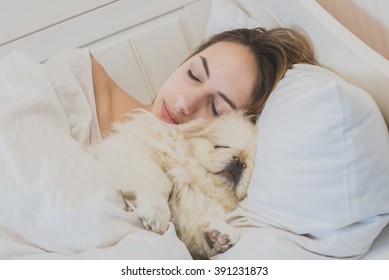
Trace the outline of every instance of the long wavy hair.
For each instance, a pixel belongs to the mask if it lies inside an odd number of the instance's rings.
[[[219,42],[230,42],[242,45],[248,47],[255,58],[258,73],[248,107],[244,109],[247,115],[251,116],[254,122],[261,113],[269,96],[276,86],[279,81],[283,78],[287,70],[291,68],[293,64],[301,63],[310,64],[318,64],[313,47],[308,39],[304,34],[289,28],[278,27],[271,29],[260,28],[248,29],[244,28],[231,30],[216,34],[211,36],[201,43],[187,59],[188,59]]]

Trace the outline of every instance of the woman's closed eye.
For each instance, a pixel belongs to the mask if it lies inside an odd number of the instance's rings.
[[[216,103],[214,99],[210,99],[209,104],[212,115],[215,117],[219,116],[220,114],[217,109]],[[188,69],[187,72],[187,76],[192,80],[198,83],[202,83],[202,81],[194,74],[193,73],[191,69]]]
[[[211,108],[213,116],[216,117],[220,115],[216,108],[216,105],[214,100],[212,98],[211,103]]]
[[[195,76],[191,70],[189,70],[191,69],[187,70],[187,73],[188,77],[194,81],[199,82],[201,82],[201,80]]]

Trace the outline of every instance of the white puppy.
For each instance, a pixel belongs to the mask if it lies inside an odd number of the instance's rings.
[[[240,112],[223,115],[211,121],[197,120],[181,125],[172,125],[159,120],[148,112],[138,112],[125,116],[129,119],[114,125],[113,133],[107,137],[96,147],[95,151],[103,169],[104,177],[109,185],[120,190],[126,202],[142,220],[147,229],[163,234],[167,229],[170,220],[175,226],[178,236],[185,243],[193,257],[197,259],[209,258],[225,251],[235,244],[238,238],[236,230],[225,222],[225,214],[235,209],[246,194],[250,178],[253,171],[256,146],[256,127]]]

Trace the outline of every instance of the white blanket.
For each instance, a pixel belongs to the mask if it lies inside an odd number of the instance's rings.
[[[184,245],[176,236],[173,224],[163,236],[145,230],[137,217],[132,213],[127,212],[122,196],[104,187],[99,177],[97,162],[82,146],[96,138],[96,123],[90,96],[91,84],[90,66],[88,52],[78,50],[78,54],[72,54],[73,58],[80,56],[80,68],[66,66],[63,59],[53,60],[44,66],[19,53],[14,53],[0,60],[0,259],[12,258],[17,259],[32,258],[49,259],[53,258],[122,259],[186,259],[191,257]],[[74,71],[81,71],[84,75],[82,79],[73,77]]]

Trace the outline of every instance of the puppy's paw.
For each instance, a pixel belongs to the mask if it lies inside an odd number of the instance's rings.
[[[215,255],[226,252],[230,248],[239,240],[239,236],[235,228],[228,224],[224,220],[214,219],[209,222],[204,233],[205,235],[205,239],[210,249],[210,255]]]
[[[237,240],[237,238],[234,233],[221,232],[217,230],[213,230],[205,233],[205,237],[210,248],[214,250],[216,254],[225,252],[235,244]]]
[[[136,211],[138,215],[142,220],[143,224],[147,230],[150,230],[157,233],[162,234],[168,229],[168,225],[170,218],[170,211],[167,203],[163,201],[156,204],[146,203],[142,204],[137,207]]]

